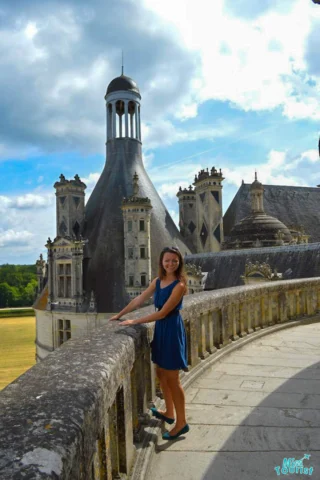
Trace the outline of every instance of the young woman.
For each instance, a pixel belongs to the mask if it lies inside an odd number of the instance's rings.
[[[125,320],[119,325],[134,325],[156,321],[153,340],[151,344],[152,360],[156,365],[156,374],[159,379],[166,406],[164,412],[151,407],[152,415],[171,424],[175,423],[174,409],[176,413],[176,423],[173,429],[163,435],[163,439],[172,440],[188,432],[189,428],[185,414],[185,395],[179,379],[179,369],[187,369],[187,342],[184,324],[179,311],[182,307],[182,300],[186,290],[186,280],[184,272],[184,260],[177,247],[167,247],[162,250],[159,260],[159,276],[155,278],[144,292],[134,299],[118,314],[114,316],[109,320],[118,320],[123,315],[130,312],[139,307],[154,294],[154,303],[157,311],[151,314],[135,320]]]

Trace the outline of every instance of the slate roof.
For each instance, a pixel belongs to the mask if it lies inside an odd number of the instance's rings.
[[[310,235],[309,242],[320,242],[320,188],[288,186],[264,185],[264,209],[267,214],[277,218],[288,227],[297,227],[302,226],[306,234]],[[233,226],[251,213],[250,192],[250,188],[251,184],[242,184],[226,212],[223,219],[225,237],[228,236]]]
[[[86,205],[84,228],[82,234],[84,238],[88,240],[84,262],[84,288],[88,295],[93,289],[96,296],[98,312],[118,312],[129,300],[125,287],[124,262],[124,230],[121,206],[123,198],[132,196],[132,179],[135,172],[139,175],[139,197],[149,197],[152,206],[151,215],[151,260],[153,277],[157,275],[159,254],[164,246],[178,246],[183,255],[190,252],[171,217],[147,174],[142,161],[141,150],[141,143],[133,139],[127,138],[117,138],[109,141],[107,145],[108,150],[107,159],[104,169]]]
[[[189,255],[185,257],[186,264],[191,263],[201,268],[203,272],[208,272],[205,284],[205,290],[209,290],[244,285],[240,278],[244,273],[246,263],[251,262],[268,263],[272,270],[277,269],[278,273],[282,273],[285,279],[304,278],[316,277],[320,276],[320,243],[314,243],[312,244],[289,245],[277,247],[254,248],[238,250],[227,250],[215,253],[205,253]]]

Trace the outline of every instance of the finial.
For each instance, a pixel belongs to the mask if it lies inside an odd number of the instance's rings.
[[[123,77],[124,73],[124,63],[123,58],[124,60],[123,49],[122,52],[122,70],[121,74]]]
[[[255,181],[257,181],[257,170],[255,170]]]

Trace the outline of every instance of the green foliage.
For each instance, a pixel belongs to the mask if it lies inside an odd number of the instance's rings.
[[[34,265],[11,265],[7,264],[0,266],[0,308],[12,307],[31,306],[35,298],[37,285],[36,266]]]

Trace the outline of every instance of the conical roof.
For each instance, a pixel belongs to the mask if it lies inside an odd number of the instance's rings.
[[[86,206],[83,236],[88,239],[86,257],[84,263],[84,287],[87,293],[93,290],[96,296],[98,312],[117,312],[126,304],[129,299],[125,289],[124,246],[124,231],[121,205],[123,198],[132,195],[132,178],[136,171],[139,177],[139,196],[150,198],[152,207],[151,214],[151,262],[153,275],[157,275],[159,253],[164,246],[178,246],[183,255],[190,252],[171,217],[152,183],[143,165],[141,153],[141,143],[133,139],[127,138],[117,138],[108,141],[108,155],[106,165]]]

